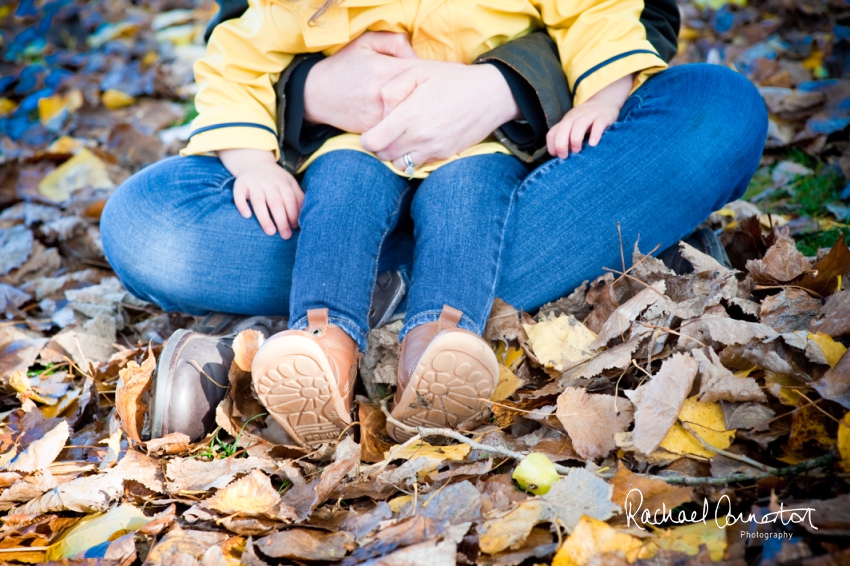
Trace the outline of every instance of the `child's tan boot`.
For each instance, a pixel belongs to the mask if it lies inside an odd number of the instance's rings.
[[[439,320],[416,327],[405,336],[400,349],[398,383],[392,417],[407,425],[417,427],[455,427],[482,412],[498,382],[499,368],[494,352],[478,334],[456,327],[463,313],[449,306],[443,306]],[[413,435],[388,422],[387,431],[393,439],[402,443]]]
[[[253,384],[260,401],[292,438],[302,446],[315,447],[323,443],[335,441],[350,424],[354,380],[356,375],[359,356],[357,345],[349,335],[339,328],[328,323],[328,309],[314,309],[308,312],[308,330],[288,330],[272,336],[259,348],[252,365]]]

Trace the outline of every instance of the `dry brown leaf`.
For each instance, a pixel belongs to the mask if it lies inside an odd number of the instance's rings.
[[[144,564],[151,566],[179,566],[199,564],[200,560],[210,547],[220,545],[226,538],[226,534],[217,532],[183,529],[175,524],[171,529],[151,550]]]
[[[850,409],[850,353],[849,349],[841,358],[837,364],[826,372],[821,379],[817,381],[813,384],[816,391],[824,398],[838,403],[846,408]]]
[[[778,334],[767,325],[732,319],[724,316],[703,316],[693,322],[694,326],[701,326],[703,330],[711,339],[724,345],[741,344],[746,344],[754,340],[774,337]],[[693,347],[694,343],[685,344],[686,347]],[[684,329],[692,325],[688,324]]]
[[[161,456],[178,454],[188,452],[190,447],[190,439],[186,434],[179,432],[172,432],[160,438],[150,440],[145,443],[148,453],[157,456]]]
[[[9,471],[23,472],[27,473],[45,469],[50,466],[62,450],[70,435],[70,431],[67,421],[61,419],[54,427],[41,438],[33,442],[6,467]]]
[[[582,377],[591,378],[601,374],[604,370],[613,368],[624,369],[631,364],[632,355],[640,344],[641,338],[633,338],[625,342],[615,346],[595,355],[594,357],[578,367],[576,373],[569,373],[570,377],[577,378]]]
[[[5,344],[0,344],[0,383],[5,383],[11,375],[21,372],[26,372],[35,362],[44,346],[47,344],[48,340],[44,338],[24,338],[11,341]]]
[[[470,525],[467,523],[447,528],[441,540],[437,538],[420,543],[411,545],[386,555],[382,556],[378,559],[364,563],[364,566],[455,566],[458,562],[457,549],[458,545],[463,539]],[[355,562],[347,563],[347,558],[341,566],[349,566]]]
[[[811,322],[809,329],[811,333],[823,333],[835,338],[850,334],[850,290],[844,290],[829,296],[819,313],[819,318]]]
[[[839,233],[837,241],[828,254],[815,264],[813,268],[816,274],[812,273],[806,274],[796,285],[809,289],[823,297],[831,295],[839,289],[837,283],[839,277],[846,274],[850,271],[850,250],[845,241],[843,233]]]
[[[645,509],[653,513],[658,509],[662,509],[662,505],[669,510],[694,499],[693,489],[689,487],[678,487],[663,481],[640,476],[631,472],[621,461],[616,473],[610,482],[613,487],[612,502],[624,509],[627,515],[631,516],[634,520],[640,520],[640,510]],[[626,514],[619,519],[626,520]]]
[[[692,387],[699,365],[691,355],[677,353],[663,363],[660,369],[649,382],[632,391],[626,391],[626,395],[630,398],[636,407],[635,416],[634,443],[638,450],[646,455],[651,454],[659,445],[675,422],[686,398]]]
[[[756,403],[732,403],[722,402],[721,406],[724,416],[725,428],[729,430],[736,429],[750,429],[759,427],[775,416],[775,412],[767,406]]]
[[[356,547],[353,536],[343,531],[330,533],[309,529],[295,528],[277,532],[259,540],[255,543],[264,555],[275,558],[287,558],[299,560],[318,561],[339,561],[351,550]]]
[[[632,323],[646,308],[660,300],[666,299],[663,295],[666,290],[665,281],[658,281],[644,289],[616,309],[605,322],[594,341],[589,346],[595,350],[607,346],[608,342],[614,338],[628,335]]]
[[[253,470],[251,473],[231,483],[211,497],[201,502],[199,507],[213,510],[223,515],[239,515],[249,517],[256,517],[263,516],[280,520],[295,519],[295,513],[286,506],[281,504],[279,492],[272,485],[269,477],[258,470]]]
[[[360,423],[362,454],[362,461],[369,463],[381,462],[384,458],[384,453],[389,450],[394,443],[387,435],[386,428],[386,417],[378,406],[361,400],[358,405],[358,414]]]
[[[493,554],[509,549],[516,549],[522,546],[534,526],[542,521],[541,517],[545,516],[546,509],[540,500],[534,499],[522,503],[505,515],[487,520],[479,529],[479,543],[482,553]]]
[[[541,498],[546,507],[546,520],[564,528],[571,533],[584,515],[602,521],[606,521],[619,511],[619,507],[612,503],[611,498],[613,489],[610,484],[595,474],[583,468],[573,468],[570,473],[556,482],[545,495]]]
[[[256,457],[219,459],[206,462],[193,458],[178,458],[171,459],[166,466],[166,476],[167,480],[166,489],[169,493],[192,492],[203,492],[212,489],[222,489],[233,480],[237,475],[244,474],[256,469],[269,473],[277,472],[277,464],[272,460]]]
[[[754,281],[759,284],[772,285],[787,283],[791,282],[812,269],[811,263],[797,250],[795,242],[785,231],[781,231],[775,242],[767,251],[763,259],[747,261],[746,267]]]
[[[568,387],[558,398],[558,408],[555,414],[569,435],[576,452],[585,459],[594,459],[607,456],[615,448],[614,433],[626,431],[633,420],[634,410],[632,403],[626,399],[614,397],[610,395],[588,394],[585,389]]]
[[[495,298],[492,308],[488,319],[483,337],[487,340],[493,341],[500,340],[504,341],[517,340],[521,342],[527,339],[526,333],[522,326],[519,311],[499,298]]]
[[[29,501],[41,495],[47,491],[57,486],[56,480],[47,469],[42,473],[32,474],[17,481],[0,493],[0,511],[5,511],[15,506],[16,504]]]
[[[721,277],[725,276],[730,270],[722,265],[714,258],[696,249],[683,241],[679,241],[679,246],[682,256],[691,263],[693,269],[693,273],[699,274],[704,273],[716,274]]]
[[[141,396],[151,387],[151,377],[156,366],[156,360],[150,348],[147,357],[140,366],[134,361],[128,362],[127,366],[119,372],[120,377],[116,391],[115,406],[125,432],[129,438],[136,442],[141,442],[141,434],[147,413],[147,407]]]
[[[723,366],[714,350],[707,348],[705,349],[692,349],[691,353],[699,365],[700,383],[699,401],[704,402],[729,401],[730,402],[767,401],[766,396],[754,379],[749,377],[737,377],[729,370]],[[705,350],[709,351],[707,357]]]
[[[60,485],[41,496],[18,508],[13,512],[25,514],[40,514],[64,511],[72,511],[82,513],[96,513],[108,510],[112,502],[116,501],[124,492],[123,479],[112,471],[108,473],[78,478],[67,483]]]
[[[601,332],[603,326],[610,316],[619,306],[614,290],[613,277],[609,275],[601,277],[592,283],[585,297],[586,303],[593,305],[593,309],[590,313],[585,321],[586,326],[595,333]]]
[[[765,298],[761,303],[760,322],[769,326],[780,333],[789,332],[806,329],[821,309],[821,301],[811,296],[805,291],[794,288],[787,288],[774,295]]]
[[[245,329],[238,333],[233,342],[234,362],[243,372],[250,372],[253,360],[258,350],[265,340],[265,337],[262,332],[252,329]]]
[[[154,459],[140,452],[130,449],[128,449],[110,473],[120,476],[122,479],[135,481],[143,485],[150,490],[159,493],[165,493],[165,487],[164,478],[159,460]]]
[[[446,531],[446,526],[421,515],[416,515],[379,531],[371,542],[353,551],[351,555],[342,562],[342,566],[352,566],[376,557],[385,557],[397,548],[417,544],[438,537]]]

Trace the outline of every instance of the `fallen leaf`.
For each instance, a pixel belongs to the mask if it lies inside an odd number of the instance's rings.
[[[367,349],[362,358],[359,367],[360,375],[367,392],[367,396],[371,399],[383,398],[386,394],[386,385],[395,385],[398,372],[398,363],[399,345],[398,336],[402,327],[403,321],[396,321],[386,326],[371,330],[368,337]]]
[[[281,505],[281,495],[272,485],[268,476],[258,470],[253,470],[250,474],[232,482],[209,498],[204,500],[199,504],[201,508],[210,509],[224,515],[238,515],[248,517],[256,517],[263,516],[274,519],[285,520],[295,518],[295,513],[285,505]]]
[[[67,421],[62,420],[41,438],[33,442],[8,465],[4,469],[20,472],[32,472],[48,468],[60,453],[64,447],[70,435],[70,431]]]
[[[658,510],[672,510],[682,504],[691,501],[694,496],[693,489],[689,487],[671,485],[664,481],[641,476],[633,473],[620,461],[616,474],[611,478],[610,482],[613,487],[612,501],[625,511],[626,516],[619,519],[629,522],[633,521],[643,523],[641,516],[641,510],[648,510],[652,515]]]
[[[699,401],[706,402],[727,401],[732,402],[767,401],[766,396],[754,379],[749,377],[739,377],[723,366],[714,350],[707,348],[690,350],[692,355],[699,365],[700,384]]]
[[[54,488],[58,485],[56,480],[52,474],[46,469],[44,472],[31,474],[25,477],[21,478],[19,474],[15,474],[19,479],[13,483],[6,489],[0,493],[0,511],[4,511],[12,508],[17,504],[26,502],[40,496],[47,491]]]
[[[643,544],[638,538],[617,531],[605,523],[588,516],[583,516],[572,533],[558,550],[553,559],[552,566],[585,566],[595,556],[610,552],[622,553],[630,564],[642,556]]]
[[[120,476],[110,473],[104,473],[75,479],[67,483],[62,484],[39,497],[15,509],[14,513],[29,514],[40,514],[64,511],[72,511],[80,513],[94,513],[107,511],[113,502],[117,500],[124,492],[123,480]]]
[[[794,240],[784,231],[780,231],[775,242],[767,251],[763,259],[747,261],[746,267],[754,281],[759,284],[772,285],[787,283],[791,282],[812,269],[812,265],[797,249]]]
[[[850,334],[850,290],[844,290],[829,296],[820,310],[818,319],[811,321],[809,330],[814,333],[823,333],[835,338]]]
[[[355,545],[352,535],[343,531],[328,533],[309,529],[295,528],[274,533],[257,541],[258,547],[264,555],[274,558],[286,558],[298,560],[319,561],[340,561]]]
[[[21,266],[25,263],[32,253],[34,244],[34,238],[32,233],[25,225],[17,225],[10,228],[0,228],[0,276],[5,275],[12,270]]]
[[[107,541],[111,540],[114,534],[120,532],[134,531],[148,524],[150,520],[140,509],[128,504],[123,504],[109,510],[106,514],[85,517],[62,535],[56,542],[49,546],[46,552],[45,560],[59,560],[73,557]]]
[[[837,446],[841,459],[841,467],[846,471],[850,471],[850,412],[847,412],[839,423],[837,439]]]
[[[762,301],[759,320],[780,333],[806,329],[810,323],[818,314],[821,308],[821,301],[811,296],[806,291],[794,288],[787,288],[774,295],[767,297]]]
[[[499,382],[490,397],[490,401],[500,402],[510,397],[519,389],[525,385],[524,381],[518,378],[516,374],[508,367],[499,363]]]
[[[344,559],[341,566],[353,566],[375,557],[385,557],[399,548],[418,544],[428,540],[435,539],[446,531],[446,526],[421,515],[416,515],[379,531],[371,542],[353,551],[351,555]]]
[[[764,405],[756,403],[730,403],[722,402],[721,407],[723,411],[725,424],[725,429],[750,429],[759,427],[775,416],[775,411]]]
[[[572,377],[577,378],[581,377],[591,378],[601,374],[604,370],[613,368],[624,369],[631,364],[632,355],[637,349],[641,342],[641,338],[634,337],[623,343],[605,350],[597,354],[591,359],[578,367],[576,372],[568,374]]]
[[[458,563],[457,548],[469,528],[470,524],[466,523],[447,528],[441,540],[438,538],[411,545],[376,559],[363,562],[363,566],[454,566]],[[346,561],[342,562],[342,566],[348,566],[355,563]]]
[[[827,334],[818,332],[814,334],[809,331],[806,349],[807,357],[813,362],[827,365],[833,369],[848,349],[844,345],[834,340]]]
[[[123,108],[130,106],[136,102],[135,98],[117,89],[108,89],[101,94],[101,99],[105,107],[111,110]]]
[[[634,440],[636,448],[645,455],[651,454],[660,444],[675,423],[687,395],[690,391],[699,366],[696,360],[690,355],[677,353],[663,363],[660,369],[647,384],[642,385],[635,390],[625,392],[635,405],[635,417]]]
[[[178,458],[171,459],[166,465],[166,476],[167,480],[166,489],[169,493],[194,492],[203,492],[212,489],[221,489],[231,482],[237,475],[244,474],[256,469],[268,473],[277,472],[277,466],[274,461],[258,457],[218,459],[207,462],[193,458]]]
[[[479,544],[482,552],[489,554],[495,554],[506,549],[516,549],[522,546],[534,526],[543,520],[546,514],[546,508],[540,500],[532,499],[521,504],[503,516],[487,520],[479,529]]]
[[[149,454],[160,456],[179,454],[188,452],[190,447],[190,439],[186,434],[179,432],[172,432],[160,438],[148,440],[145,444]]]
[[[659,446],[670,452],[683,455],[690,454],[710,458],[716,453],[704,447],[683,425],[687,425],[706,442],[716,448],[724,450],[730,446],[736,430],[726,430],[722,409],[718,403],[708,403],[697,401],[697,397],[692,397],[685,400],[678,418],[680,422],[673,426]]]
[[[530,325],[524,324],[523,326],[529,338],[534,355],[541,363],[558,371],[564,371],[592,357],[590,345],[596,337],[585,325],[573,318],[562,314],[555,319]]]
[[[495,298],[490,314],[487,321],[485,331],[483,336],[485,340],[493,341],[500,340],[505,342],[513,340],[523,341],[528,338],[521,322],[519,311],[499,298]]]
[[[234,362],[243,372],[250,372],[254,358],[258,350],[265,340],[265,337],[262,332],[252,329],[245,329],[238,333],[233,342]]]
[[[826,372],[820,380],[816,381],[813,385],[815,389],[823,398],[834,401],[840,404],[845,408],[850,409],[850,356],[846,352],[836,365]]]
[[[606,456],[616,448],[613,434],[627,430],[634,417],[634,407],[629,400],[608,395],[588,394],[585,389],[568,387],[558,398],[558,408],[555,414],[569,435],[576,452],[585,459],[594,459]]]
[[[384,458],[384,453],[390,449],[393,443],[386,433],[386,418],[380,407],[360,400],[358,404],[358,419],[360,423],[362,454],[362,461],[370,463],[381,462]]]
[[[845,241],[843,233],[839,232],[839,237],[829,253],[814,265],[813,270],[817,273],[808,273],[795,284],[813,291],[822,297],[830,296],[837,291],[839,278],[847,273],[850,262],[850,249]]]
[[[815,406],[806,404],[791,415],[791,433],[788,440],[787,447],[793,451],[802,451],[816,447],[828,450],[834,449],[836,441],[834,418],[826,415]]]
[[[588,516],[601,521],[605,521],[621,510],[611,500],[613,487],[604,480],[583,468],[574,468],[571,472],[556,483],[541,499],[547,507],[547,517],[550,522],[557,524],[564,528],[569,532],[573,531],[582,516]]]
[[[217,532],[183,529],[176,524],[156,545],[152,547],[144,564],[152,566],[165,566],[198,564],[200,559],[209,548],[221,544],[226,538],[226,534]]]
[[[586,326],[593,332],[601,331],[604,324],[615,310],[620,306],[616,296],[613,283],[613,276],[609,273],[595,280],[590,286],[585,296],[585,300],[588,304],[594,306],[585,321]]]
[[[45,176],[38,185],[39,192],[48,199],[54,202],[64,202],[78,190],[89,187],[96,189],[113,189],[115,186],[108,176],[105,164],[96,155],[86,148],[81,148],[73,157]]]
[[[347,532],[351,533],[358,542],[377,530],[381,522],[391,518],[393,513],[390,506],[385,502],[381,501],[374,506],[370,511],[362,512],[351,510],[345,519],[342,529]]]
[[[147,406],[144,402],[142,396],[151,386],[151,378],[156,366],[156,360],[150,347],[147,356],[141,365],[133,361],[128,362],[127,366],[119,372],[120,378],[116,390],[115,407],[124,430],[128,437],[136,442],[141,442],[141,434],[147,414]]]
[[[648,549],[653,546],[672,551],[682,552],[690,556],[696,556],[700,551],[702,544],[708,549],[711,560],[717,562],[723,559],[727,544],[727,535],[724,528],[719,528],[712,520],[705,523],[701,522],[668,529],[663,533],[654,537],[647,545]]]
[[[614,338],[627,336],[633,322],[646,308],[660,300],[666,299],[663,295],[666,290],[665,281],[657,281],[634,296],[616,309],[605,322],[597,336],[590,345],[590,349],[595,350],[607,346],[608,342]]]

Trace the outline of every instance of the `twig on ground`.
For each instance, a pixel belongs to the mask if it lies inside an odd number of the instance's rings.
[[[446,428],[440,428],[412,427],[404,424],[392,417],[387,407],[387,400],[383,399],[380,405],[382,411],[386,417],[387,421],[404,431],[415,434],[414,438],[418,437],[423,438],[429,436],[442,436],[447,438],[451,438],[467,445],[474,449],[486,452],[500,454],[518,460],[524,459],[527,455],[523,453],[500,447],[485,445],[468,438],[456,431]],[[560,474],[567,475],[572,469],[558,464],[554,464],[555,470]]]
[[[704,440],[688,422],[681,422],[682,426],[699,441],[702,446],[708,450],[759,469],[768,474],[774,474],[778,469],[758,462],[748,457],[724,450],[717,447]]]
[[[829,453],[823,456],[788,467],[775,469],[772,473],[763,472],[743,473],[733,473],[725,476],[713,477],[667,476],[661,476],[640,474],[642,477],[659,480],[676,485],[725,485],[738,482],[747,482],[770,477],[783,477],[792,476],[831,464],[836,458],[835,453]]]

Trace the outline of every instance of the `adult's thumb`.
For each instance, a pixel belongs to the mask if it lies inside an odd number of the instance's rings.
[[[384,110],[383,114],[386,118],[394,109],[411,95],[420,83],[420,75],[417,68],[413,68],[400,74],[385,84],[380,91],[380,95],[384,105]]]
[[[380,54],[401,58],[418,58],[410,44],[408,36],[402,33],[380,32],[368,32],[361,36],[364,47],[368,48]]]

